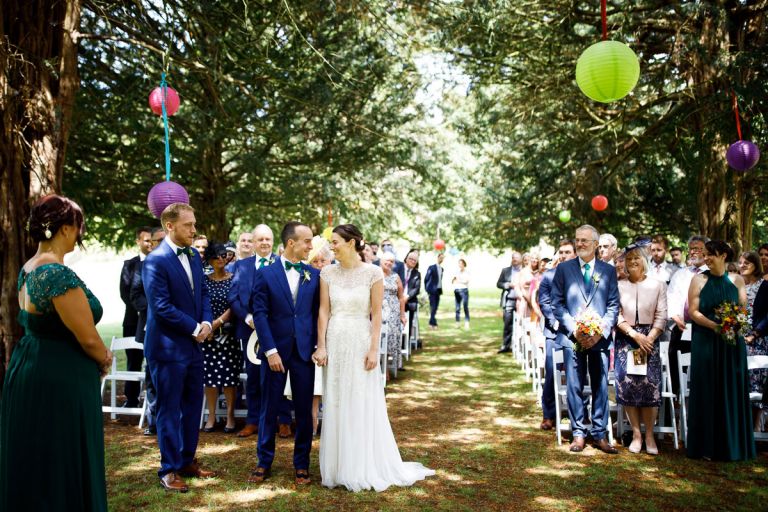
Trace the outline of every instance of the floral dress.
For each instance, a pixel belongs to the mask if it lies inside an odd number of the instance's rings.
[[[747,345],[747,356],[760,355],[768,355],[768,337],[756,337],[751,343]],[[750,392],[755,392],[762,393],[764,380],[768,374],[768,370],[749,370],[750,388]],[[763,279],[759,279],[755,282],[746,286],[747,298],[747,307],[750,317],[750,325],[752,322],[752,318],[753,306],[758,290],[763,282]],[[768,403],[764,404],[755,402],[753,405],[762,409],[768,409]]]
[[[384,290],[382,322],[387,326],[387,347],[388,355],[392,358],[399,369],[402,365],[401,339],[402,333],[402,325],[400,313],[400,302],[398,294],[398,282],[399,278],[397,274],[393,272],[388,276],[384,276]]]

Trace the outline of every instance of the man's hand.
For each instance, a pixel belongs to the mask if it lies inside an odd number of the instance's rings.
[[[596,334],[592,336],[582,335],[578,339],[581,346],[585,349],[590,349],[595,345],[601,340],[602,336],[601,334]]]
[[[206,340],[211,333],[211,328],[207,323],[203,323],[200,330],[195,338],[198,343],[201,343]]]
[[[267,360],[271,370],[277,372],[285,373],[285,369],[279,354],[277,352],[267,357]]]
[[[316,364],[321,367],[327,365],[327,354],[325,349],[318,348],[312,355],[311,360]]]

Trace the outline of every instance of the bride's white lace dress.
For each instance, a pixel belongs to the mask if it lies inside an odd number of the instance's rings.
[[[383,386],[379,369],[365,371],[364,362],[371,343],[370,301],[370,287],[383,278],[382,270],[375,265],[363,264],[353,269],[344,269],[339,265],[328,265],[321,270],[321,278],[328,284],[330,300],[330,317],[326,334],[326,345],[328,360],[324,381],[323,414],[319,457],[322,484],[328,487],[343,486],[352,491],[371,489],[382,491],[392,485],[407,486],[436,473],[419,463],[402,461],[388,418]]]

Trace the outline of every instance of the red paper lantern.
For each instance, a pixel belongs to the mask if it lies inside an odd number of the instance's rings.
[[[441,251],[445,249],[446,245],[445,241],[441,239],[438,239],[434,240],[433,245],[434,249],[438,251]]]
[[[592,208],[596,211],[603,211],[607,209],[608,205],[608,198],[603,195],[597,195],[592,198],[591,203]]]
[[[168,116],[172,116],[178,111],[180,104],[180,99],[177,92],[172,87],[166,87],[166,111]],[[163,90],[161,87],[157,87],[149,94],[149,106],[156,115],[162,116],[162,108]]]

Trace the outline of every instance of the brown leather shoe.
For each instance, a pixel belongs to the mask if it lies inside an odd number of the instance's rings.
[[[304,469],[297,469],[295,472],[295,481],[298,486],[311,484],[311,480],[308,471]]]
[[[250,483],[261,483],[268,479],[271,474],[271,469],[258,466],[252,471],[250,477],[246,480]]]
[[[179,475],[186,477],[205,478],[212,478],[216,476],[216,472],[208,470],[205,470],[201,468],[197,459],[194,459],[190,464],[184,467],[179,470]]]
[[[160,482],[162,487],[167,491],[174,492],[186,493],[189,489],[181,477],[179,477],[176,473],[172,472],[167,474],[160,478]]]
[[[570,445],[570,451],[578,453],[583,451],[585,446],[585,439],[582,437],[574,437],[573,441]]]
[[[244,428],[237,433],[238,437],[244,438],[258,433],[258,426],[254,424],[246,424]]]
[[[599,449],[605,453],[610,454],[617,454],[618,450],[612,445],[611,445],[607,439],[604,438],[597,441],[592,444],[595,448]]]
[[[552,430],[554,426],[554,420],[549,418],[545,418],[541,423],[540,425],[540,429],[543,430]]]
[[[281,424],[279,425],[279,429],[278,436],[281,438],[289,438],[292,436],[291,429],[290,425],[286,424]]]

